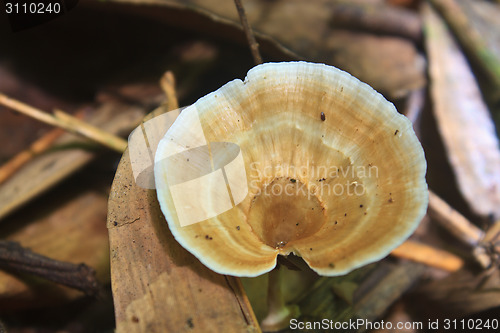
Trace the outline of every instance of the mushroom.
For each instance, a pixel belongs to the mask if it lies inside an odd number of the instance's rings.
[[[278,255],[286,256],[292,253],[303,258],[309,267],[320,275],[331,276],[343,275],[359,267],[382,259],[411,235],[426,212],[428,196],[425,178],[426,164],[423,151],[408,119],[397,112],[393,105],[368,85],[332,66],[303,62],[264,63],[251,69],[244,81],[234,80],[202,98],[182,112],[159,144],[155,159],[155,179],[159,203],[175,239],[209,268],[221,274],[252,277],[271,271],[276,265]]]

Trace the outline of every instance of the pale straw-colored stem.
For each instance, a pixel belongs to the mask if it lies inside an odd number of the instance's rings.
[[[79,119],[60,110],[55,110],[53,115],[11,98],[3,94],[0,94],[0,104],[5,106],[11,109],[53,126],[59,127],[73,133],[81,135],[105,146],[121,153],[123,153],[127,146],[127,141],[119,137],[106,132]]]
[[[267,298],[268,312],[267,316],[262,320],[261,325],[262,330],[266,332],[272,332],[281,330],[290,326],[290,320],[299,316],[299,310],[297,305],[286,305],[283,295],[282,288],[282,280],[281,276],[283,268],[280,269],[279,266],[268,273],[268,294]]]

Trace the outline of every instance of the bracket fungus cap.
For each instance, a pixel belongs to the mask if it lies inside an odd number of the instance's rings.
[[[333,276],[345,274],[356,268],[382,259],[411,235],[426,212],[428,201],[427,185],[425,180],[426,166],[423,150],[408,119],[397,112],[394,106],[372,88],[349,74],[332,66],[303,62],[264,63],[251,69],[244,81],[234,80],[202,98],[182,112],[159,144],[155,159],[155,177],[158,199],[171,231],[177,241],[207,266],[218,273],[239,276],[255,276],[268,272],[276,266],[277,256],[293,253],[302,257],[309,266],[320,275]],[[192,218],[188,224],[182,223],[183,218]]]

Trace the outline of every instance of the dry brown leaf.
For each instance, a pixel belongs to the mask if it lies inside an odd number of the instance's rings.
[[[487,216],[491,214],[496,218],[500,218],[500,157],[499,142],[495,132],[495,127],[467,61],[440,19],[428,6],[424,13],[426,25],[426,42],[430,59],[430,76],[432,80],[431,87],[435,113],[439,130],[441,135],[460,190],[470,206],[476,213]]]
[[[209,332],[258,332],[260,329],[242,286],[237,278],[217,274],[206,267],[177,243],[170,231],[157,202],[155,191],[141,188],[137,185],[133,176],[128,149],[123,156],[114,180],[109,201],[108,223],[111,257],[111,276],[116,318],[117,332],[181,332],[186,331]]]

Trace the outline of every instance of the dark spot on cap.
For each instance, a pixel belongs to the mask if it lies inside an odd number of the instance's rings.
[[[326,119],[324,112],[321,112],[321,116],[320,116],[322,121],[325,121]]]
[[[358,207],[362,208],[363,206],[363,204],[359,204],[361,205]]]
[[[394,135],[397,135],[399,131],[400,130],[396,130],[394,133]]]
[[[310,248],[310,252],[311,251],[314,249]]]
[[[296,225],[297,227],[299,224],[299,222],[297,222]]]
[[[296,183],[296,179],[291,179],[289,180],[293,183]]]
[[[134,315],[135,316],[132,316],[131,320],[133,321],[131,322],[138,323],[139,322],[139,318],[138,317]]]
[[[345,213],[344,215],[346,218],[347,214],[347,213]]]
[[[210,236],[208,235],[207,235],[205,235],[205,239],[210,240],[214,239]]]
[[[192,328],[190,329],[194,328],[193,320],[191,317],[186,320],[186,324],[187,324],[189,328]]]
[[[240,226],[237,226],[236,229],[239,230],[240,230]]]
[[[118,222],[114,221],[113,224],[115,226],[119,225],[118,224]]]
[[[393,203],[393,199],[391,198],[389,198],[388,202],[391,203]]]
[[[341,86],[340,91],[341,92],[343,92],[343,88],[344,90],[343,86]]]
[[[329,263],[329,267],[332,268],[336,267],[335,266],[334,263]]]
[[[335,225],[339,224],[338,223],[338,221],[335,221]]]

